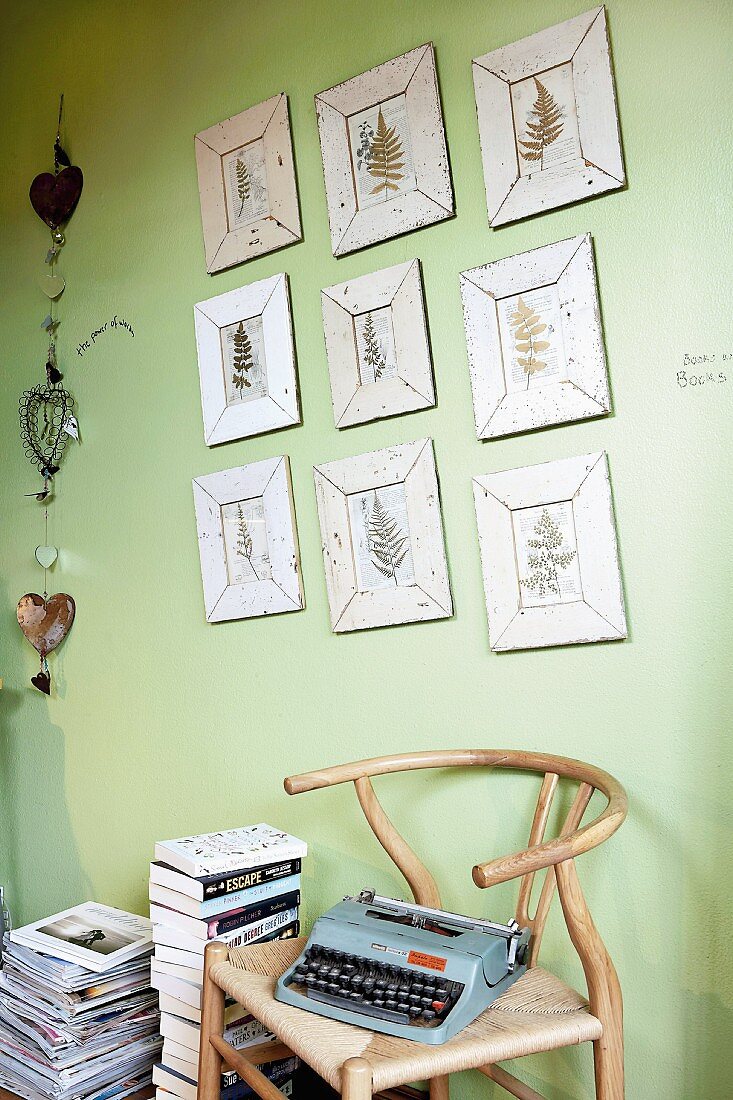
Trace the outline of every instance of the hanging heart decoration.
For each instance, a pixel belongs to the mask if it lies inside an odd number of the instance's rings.
[[[26,456],[33,465],[37,466],[44,477],[51,477],[58,471],[64,449],[69,437],[63,429],[73,411],[74,401],[70,394],[60,386],[40,384],[24,392],[20,402],[20,433]]]
[[[49,173],[42,173],[36,176],[32,182],[29,193],[31,204],[39,217],[53,230],[68,220],[77,205],[83,186],[83,172],[76,166],[70,166],[65,168],[56,175]]]
[[[51,681],[50,673],[41,669],[37,674],[31,677],[31,684],[40,691],[46,695],[50,695]]]
[[[39,565],[46,569],[50,569],[58,558],[58,551],[55,546],[47,545],[38,545],[35,551],[35,557]]]
[[[17,607],[17,619],[22,632],[34,648],[44,657],[58,646],[70,631],[75,615],[75,604],[73,598],[64,593],[57,593],[45,599],[36,593],[28,593],[21,597]]]

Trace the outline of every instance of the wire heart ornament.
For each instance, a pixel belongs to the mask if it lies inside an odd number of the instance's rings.
[[[73,165],[65,168],[55,175],[47,172],[37,175],[31,183],[29,194],[31,205],[39,217],[53,230],[68,220],[75,208],[81,195],[83,187],[83,174],[80,168]]]
[[[25,637],[43,658],[60,644],[71,629],[75,615],[75,602],[67,593],[57,593],[45,599],[36,593],[28,593],[21,597],[17,607],[17,617],[18,623]]]
[[[40,384],[23,393],[19,409],[21,438],[26,456],[33,465],[37,466],[44,477],[51,477],[58,471],[65,446],[69,437],[63,429],[73,411],[74,400],[63,387]]]

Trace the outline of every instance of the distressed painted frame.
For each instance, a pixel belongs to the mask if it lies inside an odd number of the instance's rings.
[[[438,87],[433,44],[428,43],[318,94],[315,98],[333,254],[338,257],[369,245],[451,217],[455,209]],[[366,209],[359,210],[348,130],[348,117],[403,94],[406,100],[416,181],[415,189]]]
[[[268,253],[302,239],[287,97],[283,92],[195,135],[195,150],[198,175],[207,273],[211,274]],[[222,159],[227,153],[258,140],[263,142],[269,213],[245,225],[231,229],[227,211]]]
[[[192,479],[206,615],[208,623],[302,610],[304,606],[296,524],[288,456],[280,456]],[[228,579],[221,506],[260,497],[263,503],[272,578],[231,585]]]
[[[432,440],[428,438],[313,467],[332,630],[338,633],[382,626],[451,617],[453,611],[441,519],[438,484]],[[348,505],[348,496],[398,483],[404,484],[415,578],[415,584],[362,591],[358,589]]]
[[[586,234],[462,272],[460,279],[477,438],[487,439],[608,414],[611,407],[591,236]],[[501,336],[498,304],[504,299],[551,287],[556,287],[565,364],[556,383],[543,383],[541,373],[533,387],[533,377],[528,374],[528,389],[507,393],[505,351]]]
[[[473,478],[473,489],[482,562],[491,650],[502,651],[620,639],[627,638],[627,630],[607,458],[605,451]],[[583,599],[540,606],[523,606],[512,515],[515,510],[571,502]]]
[[[385,417],[435,406],[435,392],[419,259],[414,259],[323,290],[321,295],[323,320],[335,425],[339,429]],[[355,330],[355,316],[389,307],[397,372],[396,376],[362,384]]]
[[[245,438],[301,423],[288,282],[286,274],[281,273],[196,304],[194,312],[205,441],[209,447],[230,440]],[[267,375],[267,394],[254,400],[227,405],[221,332],[226,326],[261,316]]]
[[[473,60],[473,74],[489,223],[496,227],[542,212],[623,187],[625,178],[605,9],[601,6]],[[512,92],[512,86],[564,64],[571,64],[580,156],[566,166],[520,175]]]

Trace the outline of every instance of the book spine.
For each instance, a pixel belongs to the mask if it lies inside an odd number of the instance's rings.
[[[280,895],[300,888],[300,874],[296,874],[233,893],[220,895],[206,900],[199,903],[201,917],[205,919],[231,910],[235,908],[247,907]]]
[[[233,931],[229,933],[222,934],[217,938],[225,943],[230,947],[238,947],[255,942],[261,942],[263,937],[268,936],[270,932],[278,931],[297,920],[297,909],[293,908],[266,919]]]
[[[251,888],[263,885],[301,873],[301,859],[295,858],[259,867],[251,867],[241,870],[203,877],[197,880],[202,883],[204,900],[241,892]]]
[[[233,1072],[222,1074],[221,1100],[239,1100],[254,1095],[252,1089]],[[260,1071],[276,1086],[283,1084],[295,1071],[297,1067],[297,1059],[290,1058],[259,1067]],[[225,1077],[229,1079],[227,1083],[223,1082]]]
[[[275,915],[286,910],[296,908],[300,903],[300,891],[293,891],[256,905],[228,914],[211,918],[208,922],[208,938],[213,939],[219,936]]]

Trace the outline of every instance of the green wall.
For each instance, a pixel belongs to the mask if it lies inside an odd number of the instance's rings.
[[[731,250],[731,4],[722,0],[610,0],[608,7],[629,189],[492,232],[487,225],[469,59],[585,9],[579,0],[422,0],[227,2],[39,0],[31,5],[4,3],[0,74],[1,517],[0,873],[18,920],[29,920],[89,897],[144,911],[148,862],[155,839],[265,819],[304,836],[312,844],[305,884],[307,918],[365,884],[402,892],[346,788],[290,800],[281,791],[284,774],[367,755],[431,747],[514,746],[578,755],[617,774],[631,795],[629,821],[610,843],[580,863],[584,886],[618,968],[625,995],[629,1098],[704,1100],[731,1095],[730,886],[730,570]],[[496,656],[489,651],[470,477],[603,448],[609,453],[630,630],[628,642]],[[479,445],[475,438],[458,285],[460,270],[586,231],[593,233],[615,414],[604,419]],[[430,39],[435,43],[458,217],[336,262],[331,254],[312,94]],[[338,637],[330,634],[311,466],[427,435],[434,437],[456,614],[451,620]],[[61,548],[49,587],[73,594],[79,611],[72,635],[51,663],[55,684],[50,700],[28,686],[37,662],[14,622],[19,595],[43,586],[32,552],[43,541],[42,506],[24,496],[37,482],[17,439],[17,397],[42,377],[44,300],[36,285],[48,239],[27,201],[28,184],[48,164],[59,91],[65,91],[67,148],[85,173],[86,189],[67,233],[58,353],[77,403],[83,446],[70,445],[51,511],[49,540]],[[436,409],[336,433],[333,425],[319,303],[320,288],[415,256],[422,260],[439,404]],[[282,453],[291,457],[307,604],[305,613],[212,626],[205,624],[190,478]],[[208,450],[203,443],[192,307],[195,302],[283,270],[290,274],[304,424],[293,430]],[[210,278],[204,271],[193,133],[284,89],[290,104],[305,240],[294,247]],[[504,919],[510,913],[510,891],[480,896],[470,882],[471,863],[519,846],[537,784],[519,777],[429,774],[381,783],[385,805],[446,882],[445,904]],[[555,1100],[589,1095],[591,1055],[585,1048],[528,1060],[519,1072]],[[679,387],[684,355],[714,355],[728,382]],[[557,912],[546,940],[545,964],[580,982]],[[135,329],[106,333],[80,358],[76,345],[115,313]],[[466,1075],[455,1089],[456,1100],[485,1096],[492,1086]]]

